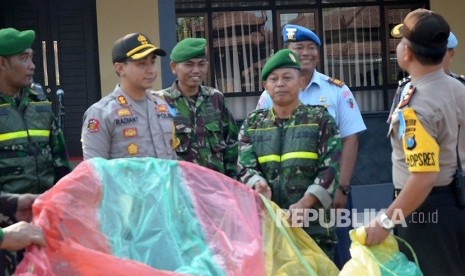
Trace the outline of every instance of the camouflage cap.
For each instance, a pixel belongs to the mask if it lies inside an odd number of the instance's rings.
[[[203,38],[185,38],[176,45],[172,50],[170,57],[171,61],[178,63],[186,61],[195,58],[199,58],[206,57],[206,47],[207,41]]]
[[[25,51],[26,49],[31,48],[33,42],[35,38],[35,32],[32,30],[19,31],[13,28],[5,28],[0,30],[0,56],[9,56],[21,53]]]
[[[148,37],[140,33],[133,33],[125,36],[117,40],[114,44],[112,50],[112,59],[113,63],[126,61],[127,59],[134,60],[138,60],[144,58],[152,52],[159,56],[166,56],[166,53],[163,49],[159,48],[152,43]]]
[[[282,49],[274,54],[266,63],[263,67],[262,72],[262,81],[265,81],[269,74],[271,74],[275,69],[280,68],[294,68],[300,70],[300,61],[298,55],[294,52],[288,49]]]

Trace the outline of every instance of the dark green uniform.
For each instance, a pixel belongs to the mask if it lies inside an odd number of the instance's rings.
[[[214,170],[234,178],[236,174],[238,147],[237,140],[238,132],[238,128],[232,116],[225,105],[223,93],[214,88],[203,86],[199,86],[199,92],[198,96],[188,97],[183,96],[179,90],[176,82],[169,88],[162,90],[164,96],[171,109],[174,119],[176,130],[176,135],[180,143],[176,150],[177,155],[179,160],[189,161]]]
[[[62,177],[71,171],[62,131],[56,125],[56,120],[49,101],[40,100],[36,92],[27,87],[20,92],[21,98],[15,99],[0,94],[0,180],[1,190],[10,193],[42,193],[50,188]]]
[[[271,109],[262,109],[251,112],[242,126],[239,136],[239,157],[238,162],[239,168],[238,179],[250,186],[262,178],[267,182],[272,191],[272,200],[285,209],[299,200],[306,194],[311,194],[318,198],[320,202],[316,209],[327,209],[331,207],[334,194],[337,189],[339,170],[339,159],[341,151],[341,143],[339,133],[333,118],[323,106],[308,106],[300,104],[288,120],[277,119]],[[324,227],[317,221],[310,224],[310,228],[304,228],[326,253],[331,257],[332,253],[332,245],[336,240],[334,227]]]

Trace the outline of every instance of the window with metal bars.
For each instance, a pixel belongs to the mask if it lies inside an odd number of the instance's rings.
[[[429,2],[425,0],[398,1],[394,0],[367,0],[363,1],[341,0],[250,0],[246,1],[220,0],[176,0],[176,9],[178,41],[186,37],[205,37],[209,42],[210,71],[207,85],[214,86],[224,93],[232,105],[231,109],[237,119],[245,118],[246,114],[253,109],[262,90],[260,75],[262,66],[273,53],[282,48],[281,30],[285,24],[290,23],[304,26],[314,31],[324,44],[319,48],[320,60],[318,71],[344,81],[352,91],[363,113],[388,111],[397,83],[405,74],[397,65],[395,50],[398,40],[390,36],[390,29],[401,21],[409,11],[421,7],[428,8]]]

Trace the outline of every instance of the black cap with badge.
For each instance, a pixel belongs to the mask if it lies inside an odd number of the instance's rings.
[[[125,36],[117,40],[113,46],[112,51],[112,59],[113,63],[118,62],[123,62],[127,60],[138,60],[144,58],[152,52],[156,55],[161,56],[166,56],[166,52],[162,49],[157,47],[150,41],[148,37],[140,33],[133,33]]]

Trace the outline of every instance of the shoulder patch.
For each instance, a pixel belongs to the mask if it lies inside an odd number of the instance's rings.
[[[416,90],[417,89],[413,86],[412,85],[401,99],[399,103],[397,108],[399,109],[404,107],[408,105],[412,97]]]
[[[96,119],[90,118],[92,119],[89,119],[87,124],[87,128],[90,133],[97,133],[99,132],[99,128],[100,124],[98,120]]]
[[[328,82],[332,84],[342,88],[345,84],[343,81],[333,78],[330,77],[328,80]]]

